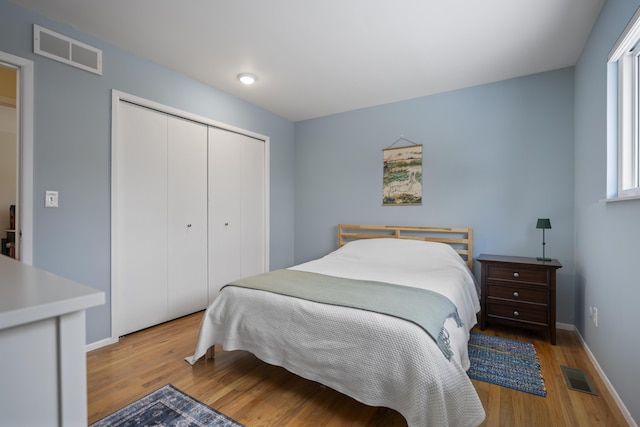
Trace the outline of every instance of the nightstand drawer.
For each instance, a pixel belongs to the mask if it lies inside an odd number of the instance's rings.
[[[547,285],[549,282],[548,270],[542,269],[519,268],[519,267],[492,265],[487,265],[487,279],[493,279],[506,280],[522,282],[537,283]]]
[[[548,325],[548,312],[545,310],[536,310],[516,305],[488,303],[488,307],[487,314],[490,318],[495,317],[517,321],[528,322],[532,322],[541,325]]]
[[[548,295],[548,291],[544,288],[533,286],[519,285],[507,286],[503,285],[489,284],[487,288],[488,293],[486,298],[498,298],[508,300],[542,304],[548,304],[549,300]]]

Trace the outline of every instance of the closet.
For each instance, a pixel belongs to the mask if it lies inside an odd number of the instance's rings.
[[[231,130],[213,126],[208,123],[119,99],[113,99],[118,104],[114,114],[114,138],[112,142],[112,312],[116,337],[204,309],[224,284],[242,277],[267,271],[266,213],[267,169],[266,141]]]

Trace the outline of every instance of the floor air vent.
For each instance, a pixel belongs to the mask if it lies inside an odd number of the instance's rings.
[[[102,51],[98,49],[34,24],[34,53],[92,72],[96,74],[102,75]]]
[[[594,395],[598,395],[591,384],[585,372],[582,370],[574,368],[570,368],[565,366],[560,366],[564,376],[567,385],[570,389]]]

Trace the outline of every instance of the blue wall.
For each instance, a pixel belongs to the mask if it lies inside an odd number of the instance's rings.
[[[602,203],[607,193],[607,124],[606,105],[607,73],[606,60],[609,52],[640,4],[637,0],[607,0],[576,66],[575,77],[575,174],[576,310],[575,323],[590,349],[635,420],[640,420],[640,397],[638,386],[640,382],[640,370],[636,367],[640,356],[640,341],[636,338],[640,325],[640,291],[638,273],[640,230],[640,200]],[[589,305],[598,307],[598,327],[596,328],[588,314]]]
[[[87,311],[87,342],[91,343],[110,337],[110,162],[111,90],[116,89],[228,124],[269,136],[271,143],[271,198],[270,251],[271,269],[292,265],[293,259],[293,206],[294,123],[251,105],[225,93],[127,53],[110,45],[0,0],[0,50],[34,61],[35,124],[34,131],[34,265],[107,293],[107,305]],[[103,50],[103,76],[98,76],[43,57],[32,54],[32,24],[38,24]],[[60,208],[44,209],[44,190],[59,190]]]
[[[300,122],[296,123],[295,262],[302,262],[325,254],[336,247],[336,223],[348,223],[474,227],[475,254],[488,253],[541,257],[543,235],[535,228],[537,217],[550,217],[553,229],[546,233],[546,255],[560,260],[564,267],[558,272],[558,321],[572,324],[574,320],[573,253],[573,67],[559,70]],[[401,135],[423,145],[423,204],[419,206],[382,207],[382,150],[395,142]]]

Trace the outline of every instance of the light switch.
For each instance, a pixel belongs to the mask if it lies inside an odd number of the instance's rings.
[[[53,207],[57,208],[58,206],[58,191],[46,191],[45,194],[45,207]]]

